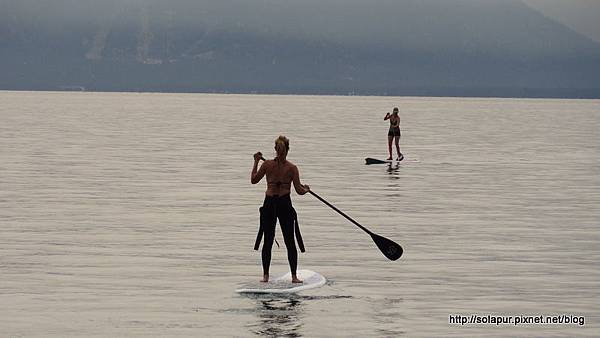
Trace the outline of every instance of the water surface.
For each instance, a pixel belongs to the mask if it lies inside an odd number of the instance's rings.
[[[181,94],[0,92],[0,336],[13,337],[178,337],[286,336],[290,337],[543,336],[592,336],[600,334],[600,230],[600,101],[378,97],[278,96]],[[273,140],[282,133],[291,139],[289,159],[299,166],[303,183],[368,228],[403,245],[405,252],[400,260],[391,263],[377,250],[370,237],[310,195],[293,196],[308,253],[300,254],[300,268],[318,271],[330,280],[326,286],[294,296],[245,297],[232,292],[240,284],[260,278],[260,254],[252,250],[265,184],[251,185],[248,180],[254,151],[273,157]],[[585,316],[585,325],[461,326],[448,324],[449,314],[569,314]],[[364,157],[386,157],[387,124],[382,117],[395,106],[400,106],[402,133],[401,146],[407,161],[397,166],[364,166]],[[272,273],[287,271],[285,248],[273,250]]]

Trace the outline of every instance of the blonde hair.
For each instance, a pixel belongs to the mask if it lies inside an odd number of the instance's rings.
[[[277,155],[277,161],[281,163],[286,159],[288,151],[289,151],[289,139],[284,136],[280,135],[275,141],[275,148]]]

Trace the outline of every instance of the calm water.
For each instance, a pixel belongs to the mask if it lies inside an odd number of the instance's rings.
[[[600,101],[361,97],[253,96],[237,95],[0,92],[0,337],[219,337],[286,336],[292,337],[539,336],[600,336]],[[304,183],[368,228],[403,245],[406,254],[398,261],[390,262],[377,250],[370,237],[310,195],[293,196],[308,253],[300,254],[300,268],[318,271],[329,279],[327,286],[292,297],[243,297],[232,292],[240,284],[260,278],[260,254],[252,250],[265,183],[253,186],[248,182],[254,151],[273,157],[273,140],[282,133],[291,139],[290,159],[299,166]],[[448,324],[450,314],[556,315],[563,314],[585,316],[585,325],[463,326]],[[408,161],[398,167],[363,165],[364,157],[386,157],[387,123],[381,118],[394,106],[400,106],[403,135],[401,145]],[[284,248],[274,249],[272,273],[288,270]]]

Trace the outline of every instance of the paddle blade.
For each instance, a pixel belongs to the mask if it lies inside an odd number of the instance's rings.
[[[373,233],[370,234],[370,235],[377,246],[384,255],[390,260],[394,261],[400,258],[403,254],[403,250],[401,246],[393,241],[386,238]]]

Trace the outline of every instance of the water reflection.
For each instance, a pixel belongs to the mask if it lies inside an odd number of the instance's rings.
[[[398,161],[396,164],[389,163],[387,169],[387,171],[390,176],[390,178],[395,179],[399,179],[399,171],[400,165]]]
[[[301,316],[303,309],[302,301],[298,298],[285,298],[269,298],[257,299],[257,307],[256,311],[258,318],[258,322],[251,327],[251,333],[267,337],[302,337],[300,330],[303,324],[301,320]]]
[[[386,192],[393,192],[391,193],[386,193],[386,197],[391,198],[397,198],[403,196],[399,193],[400,189],[400,170],[399,172],[400,167],[399,163],[394,164],[390,163],[386,169],[388,176],[391,181],[387,184],[388,190],[387,188]]]
[[[401,323],[403,323],[406,319],[404,307],[404,300],[401,298],[386,298],[382,299],[372,299],[373,310],[372,310],[371,315],[373,322],[376,323],[377,331],[380,336],[389,337],[397,337],[406,336],[406,332],[402,327]]]

